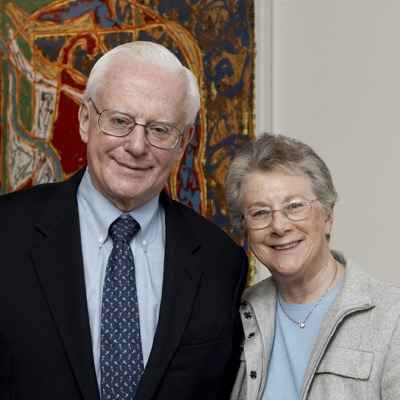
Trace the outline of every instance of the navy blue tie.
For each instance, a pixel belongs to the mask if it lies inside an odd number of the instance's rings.
[[[109,230],[109,234],[113,242],[113,248],[108,261],[102,297],[101,332],[100,364],[101,374],[101,400],[114,400],[121,399],[134,400],[137,387],[144,369],[140,333],[140,325],[135,276],[135,269],[133,255],[130,247],[130,243],[133,237],[140,229],[140,224],[129,215],[123,215],[112,223]]]

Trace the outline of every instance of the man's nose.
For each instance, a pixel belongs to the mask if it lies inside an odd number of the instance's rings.
[[[131,153],[136,155],[144,153],[146,150],[148,145],[146,137],[146,133],[144,125],[140,124],[136,124],[132,131],[131,131],[127,137],[127,144],[125,148],[126,150],[131,152]]]

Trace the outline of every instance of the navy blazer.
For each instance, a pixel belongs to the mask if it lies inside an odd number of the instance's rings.
[[[1,256],[0,279],[0,399],[7,400],[100,400],[94,368],[85,287],[76,192],[82,176],[82,171],[64,183],[40,185],[28,190],[0,196],[0,252]],[[208,399],[228,399],[239,363],[241,329],[238,307],[247,272],[247,259],[244,251],[217,227],[190,209],[162,194],[161,198],[166,214],[166,240],[164,277],[159,320],[151,353],[137,392],[137,400]]]

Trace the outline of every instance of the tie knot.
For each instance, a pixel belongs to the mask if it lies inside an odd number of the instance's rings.
[[[116,219],[111,225],[109,229],[109,234],[113,242],[122,241],[129,243],[137,232],[140,230],[140,224],[133,218],[129,215],[123,215]]]

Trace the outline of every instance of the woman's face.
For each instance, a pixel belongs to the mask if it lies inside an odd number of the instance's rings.
[[[287,281],[303,279],[318,273],[323,266],[328,262],[329,250],[326,234],[330,232],[332,224],[332,215],[328,215],[318,200],[312,202],[306,218],[300,221],[291,221],[280,211],[273,211],[270,225],[262,229],[251,229],[248,225],[248,215],[260,215],[267,210],[277,210],[289,204],[298,204],[298,201],[310,201],[316,199],[310,179],[304,175],[294,175],[279,170],[269,172],[257,171],[250,174],[245,178],[243,189],[243,207],[250,248],[259,261],[268,268],[274,278]]]

